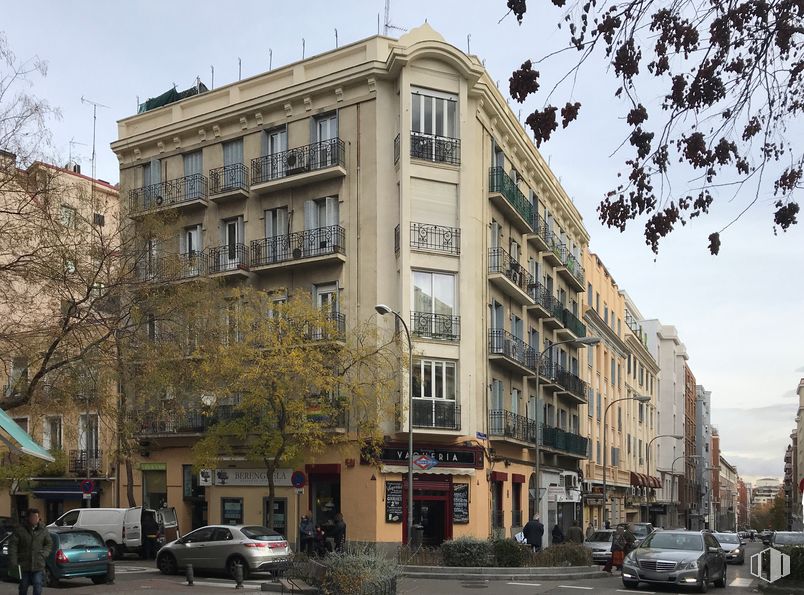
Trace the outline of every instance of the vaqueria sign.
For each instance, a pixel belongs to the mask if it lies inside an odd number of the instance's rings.
[[[269,484],[267,471],[263,469],[235,469],[229,468],[227,469],[201,470],[199,484],[202,486],[208,486],[212,485],[221,486],[263,486],[267,487]],[[274,472],[273,477],[274,485],[280,487],[288,487],[292,486],[291,478],[294,470],[289,469],[278,469]]]

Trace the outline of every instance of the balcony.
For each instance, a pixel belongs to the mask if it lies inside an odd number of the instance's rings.
[[[411,311],[411,332],[415,337],[436,340],[457,342],[460,337],[460,317],[446,314],[442,314]]]
[[[586,329],[585,324],[580,321],[569,309],[563,308],[561,312],[561,321],[563,326],[559,329],[558,334],[562,340],[572,340],[586,336]]]
[[[628,328],[632,331],[632,333],[641,339],[642,332],[641,331],[641,327],[636,319],[630,312],[626,311],[625,314],[625,323]]]
[[[489,410],[489,418],[488,433],[491,438],[499,437],[511,439],[522,442],[531,443],[535,442],[536,436],[536,422],[523,416],[504,410]]]
[[[515,260],[503,248],[489,248],[488,263],[489,281],[504,293],[515,300],[521,305],[531,305],[531,299],[528,293],[528,287],[533,283],[533,279],[529,272]]]
[[[445,137],[421,132],[411,131],[411,145],[410,154],[412,158],[437,163],[442,163],[452,165],[460,165],[460,150],[461,148],[460,139]]]
[[[207,259],[208,271],[211,276],[236,276],[247,277],[250,275],[249,270],[248,251],[245,245],[241,243],[236,243],[215,247],[211,247],[207,249]]]
[[[587,457],[588,449],[588,438],[552,426],[542,425],[541,429],[542,447],[560,451],[566,454],[583,458]]]
[[[490,169],[489,182],[489,198],[522,233],[532,233],[530,223],[533,217],[533,207],[511,178],[502,167],[494,167]]]
[[[345,142],[338,137],[274,154],[253,159],[251,165],[251,189],[259,193],[268,192],[295,185],[316,182],[345,176]]]
[[[583,267],[569,251],[565,249],[565,256],[563,264],[564,266],[557,269],[558,274],[566,281],[570,288],[578,292],[582,292],[586,289],[585,284],[585,273]]]
[[[241,163],[237,163],[210,170],[209,183],[210,181],[209,194],[212,201],[219,203],[223,203],[231,200],[248,199],[250,186],[249,181],[249,175],[247,167]]]
[[[566,248],[557,235],[545,226],[544,227],[542,237],[545,239],[546,249],[542,252],[544,261],[556,267],[562,266],[566,257],[565,254]]]
[[[263,270],[280,266],[308,265],[328,262],[335,263],[345,262],[345,229],[337,224],[305,231],[251,241],[250,267],[255,271]]]
[[[423,223],[411,222],[410,227],[410,247],[416,250],[431,252],[436,252],[454,255],[460,255],[460,229],[445,226]]]
[[[207,207],[208,201],[208,182],[206,177],[200,174],[193,174],[188,176],[135,189],[129,190],[129,213],[131,217],[143,216],[149,213],[174,208],[182,209],[199,206]]]
[[[541,252],[549,250],[549,231],[544,221],[538,212],[538,208],[534,207],[531,212],[531,217],[529,222],[531,230],[526,235],[526,241],[530,242],[535,247],[537,251]]]
[[[521,339],[516,337],[507,331],[499,329],[490,329],[488,345],[489,351],[489,359],[497,361],[514,371],[524,375],[530,375],[534,372],[532,368],[534,360],[535,350],[529,346]]]
[[[329,312],[326,315],[327,322],[331,323],[329,328],[314,328],[309,330],[309,339],[315,341],[342,341],[346,335],[346,315],[338,312]]]
[[[207,255],[200,251],[180,254],[166,255],[150,258],[145,258],[138,266],[138,276],[140,280],[154,282],[173,282],[187,280],[205,276],[208,272]]]
[[[413,416],[412,420],[414,428],[426,428],[448,430],[460,430],[461,426],[460,411],[460,407],[454,401],[442,399],[413,398]]]
[[[141,411],[132,416],[131,421],[135,425],[137,435],[150,437],[161,436],[172,436],[178,434],[199,434],[205,432],[216,420],[213,413],[205,413],[199,409],[190,409],[185,411]]]
[[[587,404],[587,384],[575,374],[563,368],[559,363],[554,366],[554,379],[560,388],[557,394],[564,394],[570,397],[578,404]]]
[[[68,460],[68,472],[81,476],[97,476],[101,475],[102,465],[102,450],[70,450]]]
[[[563,324],[563,307],[557,298],[553,297],[550,293],[541,283],[535,282],[528,285],[528,293],[532,303],[526,305],[529,312],[535,315],[537,318],[544,319],[544,324],[547,329],[553,329],[560,328]]]

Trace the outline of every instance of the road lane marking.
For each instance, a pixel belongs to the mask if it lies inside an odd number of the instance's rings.
[[[647,595],[655,595],[655,592],[651,592],[632,590],[618,589],[617,592],[629,593],[633,593]]]
[[[594,588],[592,587],[578,586],[562,585],[557,586],[560,588],[578,589],[581,590],[591,590]]]
[[[538,587],[542,585],[540,584],[535,583],[515,582],[509,582],[506,584],[510,585],[521,586],[529,586]]]
[[[741,577],[739,577],[734,579],[730,584],[729,582],[729,587],[750,587],[753,581],[752,579]]]

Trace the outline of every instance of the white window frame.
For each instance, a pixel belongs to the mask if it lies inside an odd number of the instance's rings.
[[[430,358],[416,358],[414,361],[414,374],[417,367],[419,374],[419,394],[414,394],[414,398],[439,400],[457,402],[458,386],[458,368],[456,360],[446,360]],[[425,395],[425,370],[428,363],[431,376],[431,381],[430,385],[434,390],[436,379],[436,369],[441,367],[441,379],[442,383],[441,392],[443,396],[439,397],[435,395],[435,391],[430,395]],[[453,392],[451,396],[447,392],[447,369],[453,369],[452,375],[453,381]]]

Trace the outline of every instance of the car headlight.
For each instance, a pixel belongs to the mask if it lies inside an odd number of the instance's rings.
[[[697,560],[693,560],[687,562],[682,565],[682,569],[687,570],[694,570],[698,568],[698,562]]]
[[[733,549],[731,553],[734,554],[739,554],[740,552],[740,547]]]

